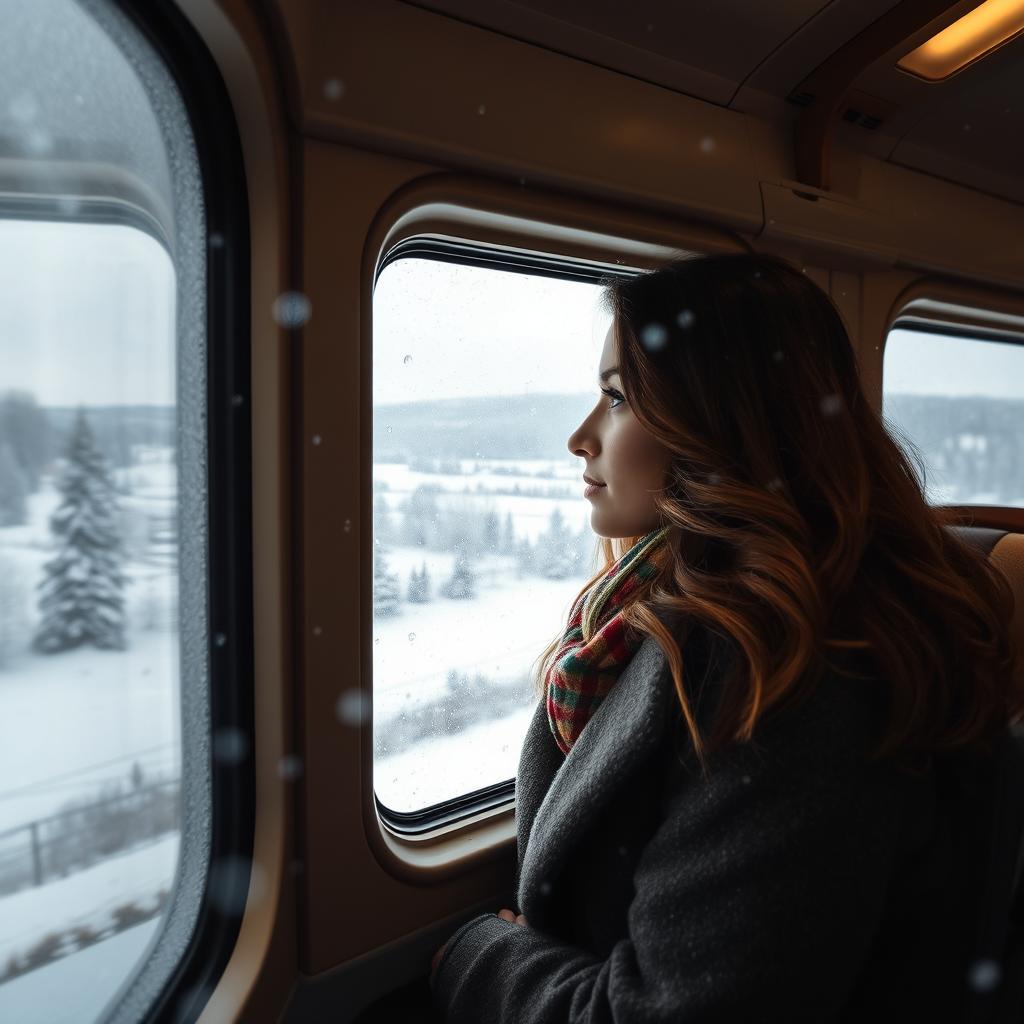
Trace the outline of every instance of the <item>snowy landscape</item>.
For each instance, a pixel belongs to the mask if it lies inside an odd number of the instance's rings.
[[[33,475],[21,465],[25,454],[0,433],[0,1020],[86,1020],[99,1013],[149,947],[177,870],[180,774],[175,449],[151,439],[132,443],[132,430],[97,429],[97,442],[81,456],[76,486],[70,454],[77,422],[70,410],[48,412],[62,441]],[[498,440],[515,445],[499,421],[489,450],[459,455],[454,427],[449,441],[441,444],[445,422],[456,423],[462,413],[451,401],[431,410],[374,409],[381,456],[373,467],[374,790],[383,804],[395,811],[418,811],[467,792],[514,778],[524,731],[538,703],[529,677],[535,659],[563,627],[573,598],[594,568],[597,537],[589,530],[590,505],[582,496],[581,462],[537,435],[530,459],[510,457]],[[980,426],[977,405],[971,412],[971,429],[950,434],[952,399],[917,410],[922,435],[944,423],[947,436],[923,446],[946,501],[1024,503],[1018,448],[1008,444],[1000,451]],[[339,721],[357,721],[362,711],[358,694],[338,693]],[[510,421],[529,416],[538,396],[503,399]],[[428,415],[441,426],[431,455],[418,418]],[[591,397],[565,396],[558,402],[567,420]],[[106,553],[70,541],[73,524]],[[76,992],[67,1006],[38,993]],[[567,436],[575,422],[554,423],[551,434]],[[69,494],[77,489],[79,506],[68,512]],[[89,642],[73,643],[75,630],[85,630]]]

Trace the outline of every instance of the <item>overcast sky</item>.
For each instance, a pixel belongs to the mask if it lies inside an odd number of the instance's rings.
[[[33,392],[41,405],[173,404],[175,400],[174,273],[167,251],[148,235],[132,227],[19,220],[0,220],[0,391],[16,388]]]
[[[173,404],[175,400],[174,279],[169,256],[155,240],[135,228],[0,219],[0,389],[29,389],[43,405]],[[455,397],[542,392],[597,393],[596,375],[609,316],[599,308],[597,285],[419,259],[402,259],[388,266],[378,280],[374,300],[373,396],[376,404]],[[885,352],[886,391],[1024,398],[1024,347],[1002,343],[976,342],[901,330],[893,332]],[[339,395],[349,385],[339,381]]]

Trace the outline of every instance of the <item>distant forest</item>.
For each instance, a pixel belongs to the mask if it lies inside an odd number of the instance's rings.
[[[584,394],[533,394],[431,401],[376,406],[373,411],[374,461],[418,463],[456,459],[569,459],[566,440],[592,406],[594,395]],[[970,491],[994,491],[1009,488],[1017,501],[1024,492],[1024,400],[888,394],[885,407],[886,421],[898,424],[922,451],[931,452],[937,466]],[[41,407],[29,392],[9,391],[0,395],[0,451],[6,444],[35,491],[39,473],[63,453],[77,406]],[[175,446],[177,408],[170,406],[114,406],[87,408],[88,419],[98,445],[113,467],[130,466],[133,445]]]
[[[440,400],[376,406],[373,411],[374,461],[422,464],[431,460],[472,459],[569,459],[566,443],[570,434],[586,415],[595,399],[591,394],[529,394],[523,395]],[[1006,499],[1019,501],[1024,494],[1024,400],[971,397],[924,396],[894,393],[885,395],[886,426],[897,424],[923,453],[932,453],[936,464],[965,494],[1010,489]]]

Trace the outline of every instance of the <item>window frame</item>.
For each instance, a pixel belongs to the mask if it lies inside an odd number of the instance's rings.
[[[382,211],[364,249],[363,283],[365,312],[361,317],[362,346],[371,366],[373,357],[372,293],[383,268],[398,258],[442,254],[450,261],[591,281],[607,275],[638,273],[684,253],[750,251],[750,243],[732,231],[699,223],[634,213],[624,223],[612,208],[597,209],[587,202],[562,198],[555,209],[532,196],[461,175],[445,175],[443,181],[414,182],[398,191]],[[368,839],[378,858],[395,876],[417,881],[462,873],[498,851],[514,836],[514,780],[509,780],[406,815],[381,806],[373,786],[373,711],[359,729],[364,776],[371,782],[363,787],[363,815]],[[372,530],[361,541],[361,622],[372,622]],[[361,521],[372,524],[372,442],[360,448]],[[372,708],[373,629],[363,629],[360,641],[362,706]],[[363,380],[362,437],[372,438],[373,390],[369,373]],[[453,849],[451,843],[468,836],[472,848]]]
[[[465,239],[439,238],[426,235],[414,235],[396,244],[386,252],[375,270],[374,288],[386,268],[403,259],[422,259],[488,269],[498,272],[526,274],[584,283],[594,283],[609,275],[626,278],[640,272],[635,268],[626,268],[621,264],[572,261],[568,258],[536,253],[518,252]],[[470,791],[415,811],[403,812],[389,807],[380,800],[371,781],[374,803],[379,821],[397,837],[420,837],[455,825],[481,814],[513,806],[516,780],[512,778]],[[373,742],[373,713],[370,717],[370,742]],[[371,579],[370,618],[372,622],[372,583]],[[372,662],[370,672],[372,693]]]
[[[1024,295],[1008,290],[987,287],[955,279],[929,276],[916,279],[903,288],[892,303],[884,319],[877,365],[879,411],[885,413],[885,383],[884,374],[885,350],[893,329],[915,330],[978,341],[996,341],[1024,346]],[[964,525],[1024,531],[1024,508],[1012,506],[956,504],[935,506],[959,511],[963,516]]]
[[[187,944],[176,962],[160,965],[154,955],[166,931],[162,925],[156,939],[105,1012],[105,1021],[183,1022],[197,1020],[230,959],[243,918],[251,874],[255,812],[253,653],[251,390],[250,321],[250,232],[246,178],[238,126],[224,80],[204,41],[172,0],[151,0],[146,5],[110,0],[111,5],[143,35],[177,87],[194,141],[202,190],[205,241],[219,234],[220,246],[206,245],[205,312],[206,350],[207,567],[208,735],[204,738],[207,763],[202,766],[209,800],[209,853],[198,910]],[[211,867],[220,859],[241,867],[232,877],[232,897],[242,897],[237,913],[211,900]],[[227,728],[243,735],[246,754],[236,761],[212,758],[212,736]],[[183,741],[182,760],[183,799],[187,799],[188,752]],[[219,633],[226,639],[221,646],[213,641]]]

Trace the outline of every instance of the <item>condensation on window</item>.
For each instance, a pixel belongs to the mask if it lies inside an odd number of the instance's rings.
[[[185,111],[173,80],[139,32],[113,5],[99,0],[0,0],[0,350],[0,719],[6,724],[0,750],[0,1020],[56,1024],[138,1016],[171,973],[195,925],[209,851],[209,783],[206,582],[205,238],[198,160]]]
[[[515,777],[523,738],[538,699],[528,675],[535,659],[565,624],[571,601],[595,567],[596,544],[582,482],[583,460],[568,451],[567,440],[598,399],[598,363],[610,317],[601,309],[597,284],[407,256],[386,266],[376,284],[373,309],[373,692],[374,790],[388,809],[407,814]],[[339,693],[337,712],[342,724],[357,724],[364,715],[358,692]]]
[[[905,437],[923,458],[925,492],[930,503],[1024,507],[1024,344],[896,327],[886,341],[883,371],[883,416],[897,438]]]

